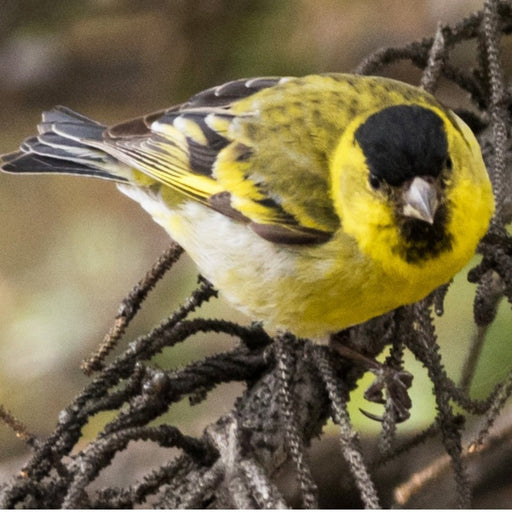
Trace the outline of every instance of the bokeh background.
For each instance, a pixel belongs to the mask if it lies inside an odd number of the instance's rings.
[[[14,151],[23,138],[33,133],[42,111],[60,103],[108,124],[183,101],[197,91],[235,78],[263,75],[295,75],[332,71],[351,71],[365,55],[382,46],[399,45],[434,33],[439,20],[449,24],[482,7],[481,0],[279,0],[63,0],[2,0],[0,14],[0,152]],[[96,347],[111,324],[119,302],[169,243],[166,234],[134,203],[116,191],[114,184],[65,176],[14,176],[1,174],[0,183],[0,401],[38,435],[45,436],[53,429],[58,413],[87,382],[78,365]],[[456,379],[464,360],[465,348],[474,333],[471,310],[472,288],[461,274],[447,299],[446,315],[438,322],[447,368]],[[149,329],[181,302],[196,281],[193,266],[185,258],[154,292],[129,332],[128,339]],[[507,307],[503,306],[498,320],[489,335],[473,392],[483,396],[512,366],[508,337],[512,319]],[[197,414],[185,405],[172,411],[173,419],[193,434],[199,434],[206,423],[229,409],[240,388],[219,389]],[[417,375],[413,389],[414,415],[404,429],[418,428],[433,417],[433,402],[422,370],[410,362]],[[170,366],[228,347],[232,341],[209,337],[163,355],[160,364]],[[28,453],[25,445],[0,424],[0,478],[17,469]],[[416,84],[420,73],[407,64],[386,70],[387,74]],[[247,320],[218,300],[209,305],[205,314]],[[374,433],[379,426],[357,413],[358,401],[354,398],[354,420],[363,433]],[[444,86],[439,93],[451,105],[465,105],[465,97]],[[474,46],[468,45],[455,52],[459,63],[474,64]],[[93,435],[106,418],[98,418],[98,424],[87,427],[85,435]]]

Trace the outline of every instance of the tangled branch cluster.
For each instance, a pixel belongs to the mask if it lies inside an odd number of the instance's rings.
[[[2,408],[0,418],[30,445],[34,453],[21,472],[0,487],[0,506],[35,508],[121,508],[143,506],[171,508],[277,508],[289,506],[274,477],[287,459],[293,461],[304,507],[318,507],[317,489],[306,452],[312,438],[319,435],[329,417],[340,427],[341,455],[346,459],[364,507],[379,508],[379,497],[347,411],[348,394],[365,368],[339,357],[333,350],[286,334],[272,340],[257,324],[246,327],[221,320],[190,318],[190,314],[216,293],[204,279],[180,308],[152,331],[132,341],[122,353],[106,364],[111,349],[118,343],[148,292],[181,255],[181,249],[174,244],[124,301],[115,322],[97,354],[83,364],[87,374],[96,373],[89,384],[61,414],[54,432],[46,440],[38,439]],[[486,0],[483,10],[452,26],[440,25],[435,36],[397,48],[381,49],[361,62],[357,72],[371,74],[402,59],[422,69],[421,87],[434,92],[441,79],[449,80],[468,93],[473,111],[459,112],[477,132],[493,185],[498,207],[489,232],[480,245],[482,262],[470,272],[470,280],[478,284],[473,308],[478,334],[460,386],[452,382],[443,368],[431,312],[442,313],[446,285],[422,301],[338,334],[346,346],[367,348],[365,356],[372,357],[392,345],[384,367],[400,374],[404,350],[409,349],[426,368],[435,391],[437,416],[431,427],[404,446],[396,446],[394,435],[398,418],[396,396],[387,382],[385,396],[378,386],[371,391],[387,403],[382,425],[379,466],[430,436],[439,435],[453,470],[459,506],[470,506],[471,492],[466,466],[467,452],[463,445],[464,420],[452,407],[486,418],[472,448],[481,445],[512,390],[512,374],[496,388],[486,400],[475,401],[466,394],[486,331],[495,318],[498,302],[504,297],[512,304],[512,242],[504,227],[512,218],[510,179],[510,120],[512,105],[500,58],[500,37],[512,31],[512,4],[508,1]],[[154,423],[175,403],[188,396],[194,404],[207,398],[209,391],[222,382],[245,382],[246,388],[231,412],[207,427],[201,437],[190,437],[171,425]],[[164,448],[175,447],[180,453],[130,486],[89,489],[102,470],[132,441],[150,441]],[[154,368],[150,359],[164,349],[185,342],[195,333],[225,333],[239,341],[235,348],[173,370]],[[74,452],[84,426],[101,411],[115,411],[116,415],[85,448]],[[449,62],[453,48],[470,40],[478,41],[474,70],[464,70]],[[395,497],[398,504],[406,504],[408,496],[403,492]]]

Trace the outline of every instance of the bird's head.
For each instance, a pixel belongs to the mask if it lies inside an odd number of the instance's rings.
[[[400,259],[405,265],[421,266],[448,253],[473,250],[486,229],[493,209],[492,195],[489,181],[476,139],[469,129],[456,115],[440,106],[413,104],[400,104],[386,107],[355,120],[342,136],[333,161],[333,197],[345,231],[354,237],[363,253],[384,264]],[[461,239],[467,236],[467,241],[461,246]]]

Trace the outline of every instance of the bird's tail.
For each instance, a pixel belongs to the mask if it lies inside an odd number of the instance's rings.
[[[88,176],[123,182],[127,181],[122,172],[124,167],[118,160],[101,149],[104,143],[103,137],[106,127],[65,107],[59,106],[42,114],[42,120],[38,127],[38,135],[28,138],[23,142],[18,151],[0,156],[0,168],[4,171],[11,173],[58,173]]]

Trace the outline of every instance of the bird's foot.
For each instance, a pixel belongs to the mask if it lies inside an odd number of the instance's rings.
[[[367,368],[376,376],[374,381],[365,392],[364,396],[368,401],[381,404],[388,404],[393,412],[397,423],[407,420],[410,416],[410,409],[412,404],[408,391],[412,383],[413,377],[410,373],[404,370],[393,368],[364,355],[357,351],[337,342],[331,343],[331,345],[343,358],[352,360]],[[383,421],[383,418],[363,410],[360,411],[366,416],[377,421]]]

